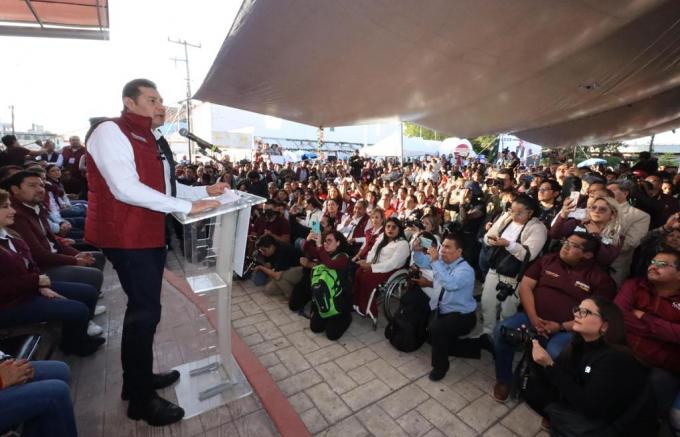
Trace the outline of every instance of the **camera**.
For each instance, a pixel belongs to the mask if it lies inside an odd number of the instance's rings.
[[[258,261],[255,257],[250,256],[246,256],[245,258],[244,265],[245,267],[243,271],[243,275],[239,278],[244,280],[249,278],[252,274],[254,268],[258,265],[263,265],[262,263]]]
[[[539,338],[539,334],[534,327],[528,328],[524,327],[520,329],[513,329],[505,326],[501,326],[500,331],[501,338],[507,343],[513,346],[521,346],[527,350],[532,348],[532,341]]]
[[[405,222],[405,227],[414,227],[420,230],[422,230],[425,228],[424,227],[421,221],[412,219],[410,219]]]
[[[419,267],[414,265],[409,268],[407,275],[409,280],[415,279],[419,279],[422,275],[422,273]]]
[[[496,297],[498,301],[503,302],[510,296],[514,294],[515,290],[515,287],[507,283],[499,282],[496,287],[496,291],[498,291]]]

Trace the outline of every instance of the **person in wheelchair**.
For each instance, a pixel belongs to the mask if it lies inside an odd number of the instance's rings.
[[[350,263],[349,253],[350,247],[345,237],[340,231],[333,230],[321,235],[313,233],[309,234],[303,248],[304,255],[300,260],[300,264],[310,272],[305,281],[293,290],[289,306],[293,310],[299,309],[312,299],[312,304],[310,320],[310,331],[317,333],[325,332],[328,340],[337,340],[342,336],[352,322],[351,314],[352,310],[351,286],[347,274]]]
[[[530,366],[523,395],[528,404],[544,418],[544,427],[550,427],[551,436],[565,437],[572,436],[656,436],[658,424],[655,417],[655,405],[647,384],[647,370],[634,356],[626,346],[622,311],[606,297],[594,295],[581,301],[573,310],[573,327],[574,337],[561,354],[555,359],[542,347],[537,339],[527,340],[533,362]]]
[[[469,264],[462,258],[463,244],[462,238],[458,234],[450,233],[444,236],[439,250],[434,244],[427,251],[433,273],[433,281],[422,277],[411,280],[424,290],[428,287],[434,289],[438,295],[435,301],[437,316],[430,326],[429,330],[432,349],[432,370],[429,375],[429,379],[433,381],[441,380],[449,370],[449,353],[460,336],[467,334],[473,329],[476,323],[476,313],[477,303],[473,296],[475,280],[475,272]]]
[[[383,233],[377,239],[374,245],[367,255],[366,260],[360,260],[356,262],[359,267],[354,278],[353,291],[354,308],[357,313],[363,316],[369,314],[376,318],[378,313],[377,299],[371,299],[372,292],[375,288],[384,283],[397,270],[404,267],[410,255],[410,247],[404,235],[404,231],[401,222],[397,219],[393,217],[386,220]]]

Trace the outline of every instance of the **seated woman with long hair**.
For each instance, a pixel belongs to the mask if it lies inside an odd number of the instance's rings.
[[[622,240],[620,210],[615,199],[608,196],[599,195],[588,199],[585,218],[581,219],[569,215],[577,208],[572,198],[566,198],[562,209],[556,218],[548,233],[549,237],[556,240],[566,237],[576,231],[583,231],[600,237],[601,245],[595,259],[602,267],[609,267],[619,254]]]
[[[383,227],[385,222],[384,211],[380,208],[375,208],[369,213],[370,227],[366,230],[363,239],[349,239],[350,244],[360,243],[361,247],[357,253],[352,259],[352,261],[357,262],[360,260],[365,260],[370,250],[371,250],[379,236],[383,234]]]
[[[410,249],[409,244],[405,237],[402,225],[397,218],[388,218],[385,223],[383,232],[376,241],[374,246],[368,253],[366,259],[357,261],[358,269],[354,278],[353,293],[355,310],[361,315],[369,314],[376,318],[378,313],[376,298],[372,300],[369,309],[369,302],[372,290],[384,283],[397,270],[404,267],[410,256]]]
[[[524,398],[532,408],[550,422],[551,436],[656,436],[656,424],[654,403],[646,390],[647,371],[625,346],[624,322],[621,310],[612,302],[600,296],[593,296],[582,301],[579,306],[574,308],[573,340],[554,361],[537,340],[533,340],[532,358],[536,372],[529,378]]]
[[[304,286],[296,288],[291,298],[289,306],[293,310],[301,308],[307,302],[312,299],[311,280],[314,276],[315,271],[321,266],[333,271],[329,274],[334,274],[339,286],[339,292],[332,301],[337,313],[329,316],[322,313],[318,302],[313,301],[310,320],[310,331],[317,333],[325,332],[328,339],[337,340],[342,336],[351,323],[352,300],[350,283],[348,277],[350,246],[342,233],[334,229],[321,235],[310,233],[303,248],[304,256],[300,259],[300,263],[303,267],[311,270],[311,274]]]

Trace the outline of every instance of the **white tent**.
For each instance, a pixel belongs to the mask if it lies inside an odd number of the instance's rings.
[[[451,137],[445,139],[441,144],[439,150],[442,155],[446,154],[446,155],[450,154],[459,155],[464,157],[475,158],[477,157],[469,140],[455,137]]]
[[[371,146],[364,147],[361,151],[361,155],[373,157],[401,156],[400,132],[396,132],[391,135],[383,139]],[[404,158],[428,155],[434,155],[438,153],[441,141],[429,141],[419,137],[409,137],[403,136],[403,154]]]

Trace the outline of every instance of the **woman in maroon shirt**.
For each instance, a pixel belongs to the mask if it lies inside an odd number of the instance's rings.
[[[4,328],[40,322],[62,322],[62,338],[60,346],[64,352],[84,356],[94,353],[105,340],[101,338],[94,338],[87,335],[88,322],[93,314],[98,294],[95,288],[87,284],[64,282],[51,282],[47,275],[42,275],[33,259],[26,243],[15,233],[7,228],[14,222],[15,211],[11,206],[8,192],[0,189],[0,279],[0,328]]]

